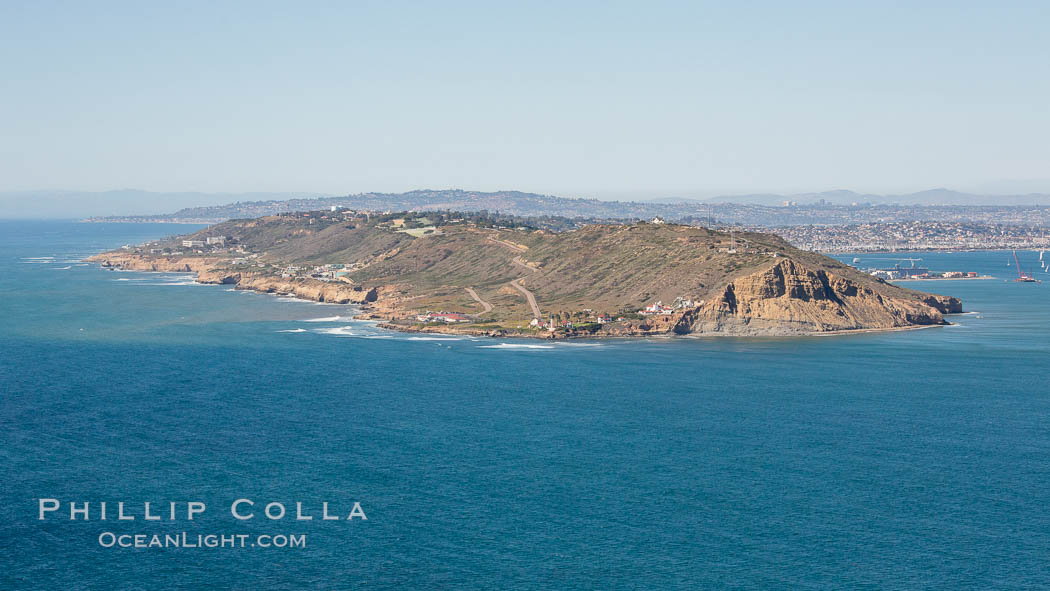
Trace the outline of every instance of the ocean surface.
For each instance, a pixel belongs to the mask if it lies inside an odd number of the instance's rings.
[[[1009,252],[914,254],[933,270],[979,271],[996,279],[907,283],[911,287],[961,297],[966,311],[944,328],[812,338],[754,339],[706,338],[545,342],[400,335],[351,319],[353,309],[195,284],[184,274],[107,271],[80,261],[95,252],[195,229],[191,226],[0,221],[0,589],[771,589],[1025,589],[1050,587],[1050,276],[1038,271],[1037,252],[1018,253],[1046,284],[1017,284]],[[306,548],[107,548],[99,544],[102,534],[305,534]],[[143,521],[142,503],[206,502],[208,511],[194,520]],[[344,517],[358,501],[368,520],[321,520],[321,501]],[[239,497],[255,501],[253,520],[233,520],[228,505]],[[90,521],[68,520],[69,501],[92,501]],[[263,506],[282,501],[291,515],[272,521],[263,517]],[[38,520],[40,498],[61,499],[61,510]],[[115,502],[124,500],[137,521],[112,520]],[[860,255],[861,265],[892,266],[891,255]],[[98,501],[110,501],[110,521],[97,521]],[[297,500],[315,520],[295,521]]]

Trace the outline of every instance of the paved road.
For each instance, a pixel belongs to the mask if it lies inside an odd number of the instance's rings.
[[[523,284],[523,279],[518,279],[510,282],[509,284],[525,296],[531,308],[535,318],[542,318],[541,312],[535,297]],[[525,263],[520,255],[511,260],[511,263],[531,273],[537,272],[540,270]],[[490,241],[512,249],[518,252],[525,252],[527,248],[491,237],[487,237]]]
[[[530,266],[524,262],[520,256],[513,258],[512,263],[530,272],[534,273],[540,271],[537,268]]]
[[[478,315],[484,314],[490,312],[493,308],[493,306],[480,298],[473,288],[467,287],[465,289],[472,298],[483,306],[484,310],[480,313]]]
[[[509,283],[511,285],[525,296],[533,312],[535,318],[543,318],[536,300],[533,294],[522,285],[523,279],[519,279]]]
[[[495,238],[489,236],[486,238],[490,241],[512,249],[518,252],[524,252],[528,249],[520,245],[515,244]]]

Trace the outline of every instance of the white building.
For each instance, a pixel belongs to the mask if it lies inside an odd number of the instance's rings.
[[[644,308],[644,309],[639,312],[643,315],[669,315],[674,313],[674,309],[671,307],[663,305],[661,301],[658,301],[653,304]]]

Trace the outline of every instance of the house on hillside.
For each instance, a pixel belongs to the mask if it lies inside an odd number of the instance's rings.
[[[458,323],[469,322],[470,318],[462,314],[454,313],[434,313],[430,312],[417,316],[416,319],[421,322],[432,323],[442,322],[450,324]]]
[[[658,301],[651,305],[650,305],[639,311],[639,314],[644,315],[669,315],[674,312],[674,308],[662,304],[662,301]]]

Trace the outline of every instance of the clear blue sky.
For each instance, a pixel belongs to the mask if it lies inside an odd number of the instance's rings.
[[[680,3],[328,2],[33,2],[0,2],[0,190],[51,188],[97,190],[131,187],[162,191],[306,191],[338,193],[426,188],[516,189],[576,196],[633,197],[849,188],[875,192],[902,192],[939,186],[996,192],[1050,190],[1050,2],[684,2]]]

